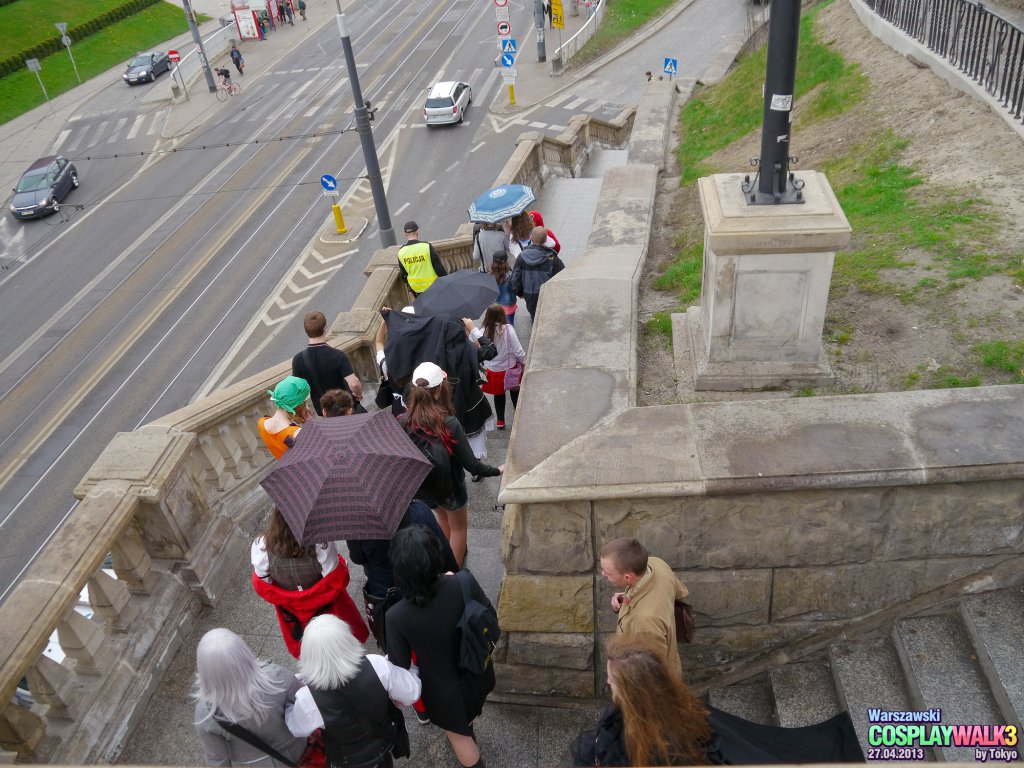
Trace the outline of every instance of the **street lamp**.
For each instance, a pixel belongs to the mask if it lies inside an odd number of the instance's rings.
[[[79,84],[82,82],[74,59],[72,54],[71,47],[72,39],[66,34],[67,30],[67,22],[56,22],[55,27],[61,32],[61,42],[66,46]]]
[[[217,88],[206,54],[198,28],[193,10],[192,9],[189,0],[182,0],[187,22],[197,49],[199,58],[203,69],[210,93],[216,92]]]
[[[371,102],[363,100],[351,41],[347,28],[345,16],[341,11],[338,3],[339,11],[336,17],[353,94],[356,130],[360,137],[363,154],[375,206],[382,246],[386,248],[397,244],[389,213],[378,159],[370,124],[372,114],[369,109]]]

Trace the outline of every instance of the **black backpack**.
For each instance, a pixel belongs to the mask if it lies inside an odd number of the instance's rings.
[[[448,500],[452,495],[454,491],[452,476],[452,460],[447,448],[439,437],[429,436],[417,430],[406,430],[411,439],[420,451],[431,463],[432,467],[426,478],[422,482],[415,498],[421,499],[431,506],[435,506]]]
[[[464,599],[464,609],[457,626],[460,631],[460,648],[458,666],[471,674],[480,675],[486,673],[491,665],[492,652],[501,634],[496,613],[490,605],[483,603],[472,597],[470,587],[472,575],[464,569],[455,574],[460,584]]]

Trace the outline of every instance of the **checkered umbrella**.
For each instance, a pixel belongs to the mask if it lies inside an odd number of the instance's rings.
[[[432,465],[413,443],[388,410],[369,414],[316,419],[302,427],[291,447],[261,484],[282,514],[300,543],[304,545],[344,539],[388,539],[394,534],[407,507]]]

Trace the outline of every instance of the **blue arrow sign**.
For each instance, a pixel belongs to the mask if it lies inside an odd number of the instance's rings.
[[[674,75],[678,73],[678,60],[674,58],[670,58],[666,57],[664,60],[664,73],[671,75]]]
[[[324,190],[329,191],[333,191],[337,189],[337,180],[331,175],[326,174],[320,177],[320,182]]]
[[[501,57],[502,67],[513,67],[515,63],[515,56],[510,53],[503,53]]]
[[[507,39],[502,41],[502,53],[516,53],[517,49],[517,43],[515,39]]]

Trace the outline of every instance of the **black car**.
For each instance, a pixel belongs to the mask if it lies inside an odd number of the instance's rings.
[[[64,157],[51,155],[35,161],[21,177],[16,188],[10,206],[10,211],[15,218],[24,219],[40,217],[56,212],[59,202],[63,200],[73,188],[77,188],[80,184],[75,166]]]
[[[167,53],[158,51],[137,54],[129,63],[123,78],[126,83],[130,85],[142,82],[153,82],[157,76],[170,70],[172,66]]]

